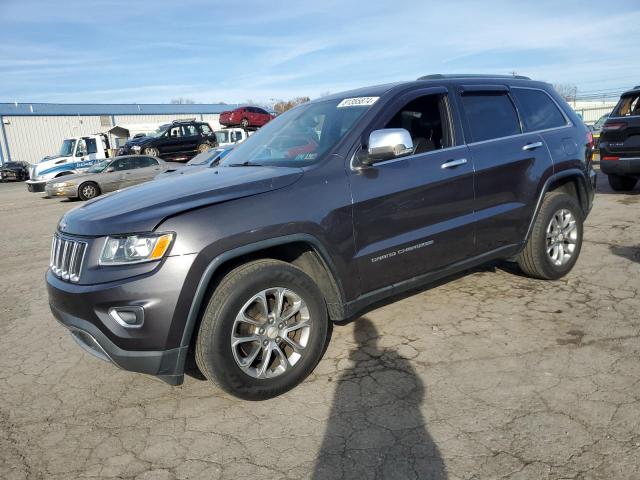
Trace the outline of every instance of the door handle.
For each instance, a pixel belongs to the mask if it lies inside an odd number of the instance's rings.
[[[523,146],[522,149],[522,150],[526,151],[530,151],[541,147],[543,146],[543,143],[541,142],[533,142],[535,143],[530,143]]]
[[[454,168],[458,166],[463,165],[467,163],[467,159],[466,158],[462,158],[462,159],[453,160],[446,162],[441,165],[441,168],[444,169]]]

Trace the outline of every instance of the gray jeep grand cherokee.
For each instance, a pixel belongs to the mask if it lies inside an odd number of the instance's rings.
[[[87,202],[63,216],[54,236],[49,269],[46,278],[52,312],[84,349],[125,369],[155,375],[172,384],[181,384],[188,361],[193,358],[203,374],[226,391],[245,399],[265,399],[286,392],[308,376],[322,356],[332,322],[351,318],[373,303],[394,294],[491,260],[515,258],[523,271],[532,277],[553,280],[570,272],[581,250],[583,223],[593,202],[595,180],[588,129],[549,85],[522,77],[431,75],[412,82],[378,86],[325,97],[300,106],[276,118],[228,155],[217,168],[137,186]]]

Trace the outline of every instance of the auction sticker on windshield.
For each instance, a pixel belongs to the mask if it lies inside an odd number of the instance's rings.
[[[353,98],[347,98],[342,100],[337,106],[337,108],[349,107],[360,106],[370,106],[374,104],[380,97],[355,97]]]

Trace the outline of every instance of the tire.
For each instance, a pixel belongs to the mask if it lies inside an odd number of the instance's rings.
[[[524,249],[517,257],[517,262],[521,270],[527,275],[534,278],[549,280],[559,279],[568,273],[574,266],[580,253],[583,236],[583,213],[581,208],[574,197],[562,192],[552,192],[545,195],[542,205],[534,222],[533,227]],[[568,222],[565,227],[564,220]]]
[[[322,356],[329,332],[327,310],[322,293],[316,284],[305,272],[290,264],[275,260],[266,259],[249,262],[235,269],[225,276],[215,290],[203,315],[197,336],[195,353],[196,363],[205,377],[228,393],[246,400],[265,400],[279,395],[291,389],[303,381],[313,370]],[[261,292],[268,291],[265,297],[272,308],[275,304],[276,289],[286,292],[283,313],[293,312],[297,304],[301,308],[288,321],[285,316],[265,317],[259,301],[253,301]],[[233,348],[231,344],[232,334],[243,337],[258,337],[255,341],[240,342]],[[297,353],[283,339],[285,335],[302,349]],[[286,369],[281,355],[271,348],[278,344],[281,353],[288,356]],[[238,318],[249,318],[256,325],[246,323]],[[246,361],[245,368],[241,368],[240,361]]]
[[[242,118],[241,123],[241,125],[243,129],[247,129],[249,126],[249,122],[247,118]]]
[[[157,148],[152,147],[148,147],[143,150],[143,152],[144,154],[150,156],[157,157],[159,156],[159,152]]]
[[[203,153],[207,151],[212,148],[211,145],[204,143],[202,144],[200,144],[197,148],[198,153]]]
[[[83,182],[78,188],[78,196],[81,200],[86,201],[94,198],[100,195],[101,193],[99,186],[94,182]]]
[[[612,174],[608,174],[608,180],[609,184],[614,191],[629,191],[633,189],[637,183],[638,179],[634,177],[622,176]]]

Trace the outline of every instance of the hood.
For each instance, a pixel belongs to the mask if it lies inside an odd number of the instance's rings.
[[[0,171],[17,171],[21,170],[26,169],[24,166],[18,165],[10,165],[4,166],[6,165],[0,165]]]
[[[156,137],[144,136],[128,140],[125,144],[125,146],[130,147],[136,145],[141,146],[149,143],[156,139],[154,138]]]
[[[68,156],[68,157],[57,156],[55,157],[48,157],[33,165],[32,167],[34,174],[38,176],[50,173],[50,171],[57,171],[53,169],[58,169],[63,170],[67,168],[64,165],[68,164],[72,157]]]
[[[153,181],[125,189],[88,202],[68,212],[60,221],[59,228],[64,232],[80,235],[95,236],[152,231],[161,222],[166,218],[181,212],[222,202],[276,190],[292,184],[302,176],[303,170],[298,168],[276,167],[223,167],[202,169],[197,175],[168,175],[160,181]]]

